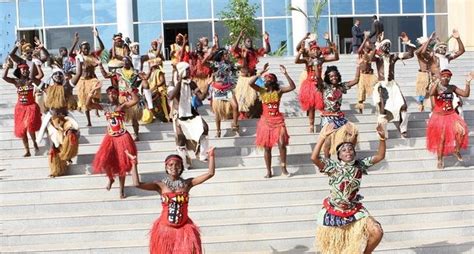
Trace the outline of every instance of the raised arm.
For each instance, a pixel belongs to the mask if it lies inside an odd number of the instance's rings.
[[[74,53],[74,51],[79,41],[79,34],[76,32],[74,35],[73,42],[71,47],[69,51],[69,56],[71,57],[75,56]]]
[[[290,76],[288,74],[285,66],[284,65],[280,65],[280,69],[282,73],[286,78],[289,84],[289,86],[287,86],[280,88],[281,93],[287,93],[292,91],[297,88],[294,82]]]
[[[103,51],[105,48],[105,47],[102,40],[101,39],[99,35],[99,33],[96,27],[93,29],[93,33],[97,39],[99,43],[99,51]]]
[[[263,74],[269,70],[269,64],[267,63],[265,63],[261,71],[254,76],[249,80],[249,84],[253,90],[259,91],[262,88],[255,84],[256,80],[262,76]]]
[[[213,47],[211,48],[219,49],[219,41],[218,36],[216,33],[213,38]]]
[[[125,156],[129,157],[130,160],[132,164],[132,168],[131,172],[133,184],[137,188],[149,191],[156,191],[160,193],[161,195],[161,188],[158,184],[153,182],[149,183],[143,183],[140,181],[140,177],[138,173],[138,169],[137,166],[138,162],[137,160],[137,156],[135,155],[130,154],[128,150],[125,150]]]
[[[421,55],[425,54],[429,44],[433,41],[436,36],[436,32],[433,32],[430,36],[428,40],[424,43],[422,45],[419,49],[416,50],[417,57],[419,55]]]
[[[7,82],[16,86],[17,84],[15,79],[8,76],[9,71],[10,67],[10,65],[6,65],[6,67],[3,74],[2,78]]]
[[[386,142],[385,131],[382,125],[383,124],[378,124],[376,129],[379,137],[379,145],[377,153],[372,157],[372,159],[371,163],[374,164],[375,164],[381,161],[385,158],[386,148]]]
[[[311,157],[312,162],[318,167],[320,171],[324,170],[325,166],[326,166],[325,163],[320,160],[320,155],[321,149],[324,144],[326,139],[329,135],[335,131],[335,125],[331,123],[327,125],[321,130],[320,134],[319,139],[313,150]]]
[[[300,49],[297,54],[295,60],[295,64],[307,64],[307,61],[305,57],[301,58],[302,55],[304,51],[304,48],[300,48]]]
[[[416,48],[414,44],[411,43],[408,37],[405,32],[402,32],[400,38],[401,40],[402,38],[402,43],[406,45],[409,51],[405,52],[398,53],[395,58],[395,61],[400,60],[404,60],[409,59],[414,57],[414,52]]]
[[[330,45],[330,47],[334,53],[334,55],[328,55],[324,56],[324,61],[327,62],[338,61],[339,59],[339,52],[335,44],[336,43],[331,42],[329,38],[329,34],[326,32],[325,34],[324,32],[324,37],[329,45]]]
[[[71,78],[70,83],[75,86],[78,82],[81,76],[82,76],[83,68],[83,63],[79,61],[76,61],[76,74]]]
[[[188,43],[188,37],[186,33],[184,36],[183,43],[183,47],[182,45],[181,49],[179,53],[179,56],[180,62],[184,61],[184,60],[186,53],[186,46]]]
[[[349,81],[348,81],[347,85],[349,86],[347,87],[351,87],[359,83],[360,73],[360,63],[362,60],[363,59],[358,59],[357,68],[356,66],[355,76],[353,80]]]
[[[44,46],[44,44],[40,41],[38,37],[35,37],[34,40],[36,47],[36,48],[40,50],[40,56],[39,60],[43,63],[44,63],[50,58],[50,54],[49,53]]]
[[[436,85],[436,81],[435,83],[434,81],[430,88],[429,95],[430,96],[437,96],[438,94],[438,85]]]
[[[243,36],[244,30],[242,30],[239,35],[236,41],[232,46],[232,49],[230,50],[235,51],[237,49]]]
[[[469,97],[470,95],[470,83],[474,77],[474,70],[467,75],[465,83],[465,88],[464,90],[457,87],[455,88],[454,92],[458,95],[464,97]]]
[[[131,99],[122,104],[121,103],[121,108],[130,108],[137,104],[139,100],[139,99],[136,93],[134,92],[133,92],[132,88],[129,88],[128,91],[131,97]]]
[[[99,68],[103,77],[106,78],[110,78],[114,75],[111,73],[106,71],[101,61],[98,62]]]
[[[208,150],[208,172],[192,179],[190,188],[191,188],[204,182],[211,178],[215,175],[215,149],[216,148],[212,147]]]
[[[458,51],[456,51],[453,55],[449,55],[448,58],[449,61],[453,60],[457,58],[462,55],[465,51],[465,49],[463,43],[460,38],[460,36],[458,30],[454,29],[453,30],[452,37],[456,39],[458,44]]]
[[[19,41],[17,41],[14,48],[12,50],[9,54],[10,59],[17,64],[24,62],[24,59],[23,59],[16,54],[17,51],[20,46],[21,48],[21,42]]]
[[[297,45],[296,50],[299,51],[300,51],[301,48],[305,49],[304,48],[304,46],[305,40],[309,38],[310,34],[309,32],[307,33],[306,33],[305,37],[300,40],[300,41]]]

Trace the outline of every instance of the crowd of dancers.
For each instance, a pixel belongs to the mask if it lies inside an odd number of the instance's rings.
[[[219,47],[219,38],[215,36],[211,47],[207,38],[200,38],[191,50],[187,35],[178,34],[171,49],[172,80],[165,80],[163,48],[163,40],[159,38],[151,42],[151,47],[145,55],[139,52],[140,43],[125,40],[120,33],[113,35],[113,45],[108,54],[104,54],[105,47],[96,29],[92,31],[100,47],[93,52],[88,41],[79,43],[78,33],[74,36],[71,49],[61,48],[58,56],[52,56],[37,38],[33,44],[19,40],[11,52],[5,67],[3,79],[16,87],[18,95],[14,118],[14,135],[23,140],[26,157],[31,156],[28,133],[35,148],[46,133],[50,141],[49,161],[51,178],[64,175],[79,150],[79,125],[70,112],[79,111],[86,115],[88,128],[92,125],[90,111],[104,114],[107,125],[105,136],[92,162],[94,173],[105,173],[108,179],[107,190],[111,188],[117,176],[120,184],[120,198],[125,198],[125,176],[131,172],[134,186],[145,190],[159,192],[164,210],[151,229],[150,253],[203,253],[199,231],[187,214],[190,189],[213,177],[215,172],[214,148],[209,146],[209,126],[196,110],[209,98],[216,123],[216,138],[221,137],[221,121],[231,120],[231,131],[239,134],[239,119],[258,118],[255,145],[263,150],[267,179],[272,177],[272,148],[278,144],[282,174],[289,176],[286,159],[289,138],[284,116],[279,109],[282,95],[297,89],[285,66],[280,65],[281,75],[285,77],[286,85],[273,73],[269,73],[269,65],[265,64],[258,70],[258,60],[270,51],[269,34],[264,35],[264,47],[256,49],[243,30],[229,50]],[[374,42],[366,37],[358,51],[355,78],[344,82],[337,66],[327,66],[323,71],[323,64],[340,60],[338,50],[325,33],[327,46],[321,47],[309,33],[298,43],[295,63],[306,65],[299,78],[300,87],[298,98],[302,111],[306,111],[309,119],[309,133],[315,133],[315,112],[320,112],[322,128],[311,158],[318,170],[329,177],[330,194],[323,202],[323,207],[318,217],[317,245],[323,253],[371,253],[382,239],[383,233],[381,226],[362,205],[359,190],[362,176],[371,166],[385,159],[387,122],[400,122],[397,126],[403,138],[408,138],[408,107],[400,87],[395,80],[395,65],[397,61],[417,56],[420,68],[416,79],[416,93],[420,111],[431,101],[431,112],[427,125],[427,150],[437,154],[439,169],[444,167],[443,156],[452,154],[462,162],[460,150],[468,146],[468,128],[463,118],[462,97],[469,97],[473,72],[467,75],[464,89],[449,83],[452,73],[447,66],[451,61],[462,55],[464,48],[458,32],[454,29],[451,38],[457,41],[459,50],[450,55],[447,50],[447,43],[439,40],[434,32],[429,38],[419,38],[415,45],[404,32],[399,36],[406,48],[406,52],[391,52],[391,42],[379,35]],[[148,183],[141,182],[138,172],[138,156],[135,142],[140,140],[139,122],[149,124],[154,120],[172,123],[176,142],[176,152],[165,159],[166,178]],[[358,88],[356,109],[362,114],[367,99],[371,95],[378,115],[376,132],[380,141],[377,153],[372,157],[356,158],[355,146],[358,140],[358,127],[347,119],[341,108],[344,94],[356,84]],[[208,172],[195,178],[182,179],[183,170],[191,167],[193,157],[209,164]],[[101,81],[96,74],[98,66],[104,79],[110,80],[111,85],[103,89]],[[42,68],[46,61],[52,69],[50,77],[45,77]],[[132,123],[133,135],[127,131],[124,123]],[[12,77],[9,72],[16,65]],[[371,67],[374,61],[377,72]],[[102,100],[102,90],[107,95]],[[190,157],[189,150],[196,155]]]

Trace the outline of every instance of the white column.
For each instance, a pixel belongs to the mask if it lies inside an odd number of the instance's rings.
[[[293,47],[291,50],[293,51],[293,55],[296,55],[296,47],[300,40],[305,36],[308,31],[308,21],[306,17],[301,13],[297,11],[292,11],[292,29],[293,43]],[[307,0],[291,0],[291,6],[293,7],[297,7],[299,8],[306,13],[308,13],[307,10]]]
[[[117,27],[117,32],[121,32],[123,34],[123,38],[128,37],[129,37],[131,41],[134,41],[133,20],[133,0],[116,0],[116,5]]]

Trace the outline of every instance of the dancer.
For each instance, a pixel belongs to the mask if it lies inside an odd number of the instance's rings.
[[[219,49],[214,55],[214,61],[213,66],[214,70],[213,75],[213,81],[211,84],[211,95],[212,101],[211,105],[215,118],[217,133],[216,137],[221,137],[221,121],[227,119],[232,118],[231,130],[238,134],[239,129],[238,120],[238,105],[236,97],[233,91],[236,83],[236,69],[232,62],[230,61],[228,51],[225,49]]]
[[[202,161],[207,161],[207,150],[209,145],[208,136],[208,125],[191,104],[193,94],[197,96],[201,101],[205,98],[206,94],[202,94],[195,82],[191,81],[189,64],[185,62],[181,62],[176,65],[174,70],[177,74],[177,83],[169,87],[168,88],[168,98],[171,102],[172,106],[173,124],[176,137],[177,151],[183,160],[185,168],[189,170],[190,164],[190,158],[187,152],[187,146],[188,141],[195,141],[197,144],[194,148],[197,157]]]
[[[96,83],[92,91],[87,98],[87,107],[105,111],[105,116],[107,120],[107,132],[94,158],[93,163],[94,173],[106,173],[109,181],[105,189],[110,190],[115,176],[119,176],[120,186],[120,199],[125,198],[124,188],[126,173],[130,171],[132,167],[132,161],[126,156],[124,156],[124,151],[128,150],[130,154],[137,155],[137,149],[134,141],[124,125],[125,110],[132,107],[138,103],[138,97],[130,87],[128,91],[130,95],[131,99],[121,104],[119,102],[119,90],[115,87],[111,86],[107,88],[106,92],[108,97],[108,103],[98,103],[93,101],[94,93],[98,93],[101,87],[100,83]]]
[[[373,48],[368,39],[368,37],[365,37],[363,42],[361,46],[358,51],[359,68],[360,72],[360,77],[358,85],[358,102],[354,107],[359,110],[359,113],[363,114],[364,104],[366,98],[372,96],[374,86],[377,82],[377,77],[374,73],[372,66],[372,60],[375,54],[376,50]]]
[[[186,58],[188,63],[190,64],[192,80],[195,82],[201,91],[201,93],[207,93],[211,79],[212,70],[210,65],[208,61],[209,61],[212,56],[211,51],[205,53],[202,42],[199,40],[196,44],[196,50],[191,52],[187,55],[181,48],[180,55],[181,61],[185,61]],[[184,39],[184,44],[187,45],[188,43],[186,35]],[[217,39],[217,34],[214,39],[214,45],[219,45],[215,43]]]
[[[358,134],[358,129],[353,123],[349,122],[341,110],[342,102],[342,97],[350,88],[358,83],[360,72],[359,67],[357,67],[354,80],[343,82],[341,80],[341,76],[336,66],[327,66],[324,76],[324,82],[318,80],[318,93],[322,93],[323,103],[323,108],[321,111],[321,126],[323,127],[329,124],[334,124],[336,131],[333,132],[326,141],[323,148],[325,158],[330,158],[330,154],[336,154],[336,148],[339,144],[349,142],[355,146],[357,144]],[[363,62],[360,59],[359,62]]]
[[[214,176],[215,172],[215,161],[214,148],[210,148],[208,151],[209,160],[208,165],[208,172],[194,178],[183,179],[181,176],[184,170],[183,159],[178,155],[169,155],[165,160],[165,168],[167,176],[158,181],[141,184],[136,167],[136,156],[127,152],[128,159],[135,162],[132,173],[134,177],[134,185],[138,188],[149,191],[156,191],[161,195],[162,207],[162,211],[160,216],[154,223],[150,233],[150,254],[182,253],[180,254],[201,254],[202,252],[200,233],[198,228],[188,216],[189,193],[192,188],[208,180]]]
[[[244,31],[241,31],[236,41],[232,47],[231,52],[238,61],[240,69],[240,73],[235,90],[234,89],[237,100],[240,114],[239,118],[242,119],[255,118],[259,118],[261,114],[261,108],[260,103],[258,100],[257,93],[248,85],[250,80],[256,73],[256,67],[259,61],[258,59],[268,53],[269,46],[268,45],[263,48],[255,49],[251,38],[249,37],[245,38],[244,43],[244,47],[240,49],[239,45],[244,35]],[[265,43],[269,43],[266,40]]]
[[[78,155],[79,143],[79,126],[75,119],[71,116],[69,116],[66,108],[52,109],[52,115],[47,124],[48,135],[52,143],[49,153],[48,162],[49,160],[50,172],[49,177],[53,177],[61,176],[65,174],[69,165],[72,163],[71,159]]]
[[[83,65],[82,67],[83,69],[82,75],[77,85],[78,105],[78,110],[79,110],[85,113],[87,120],[87,126],[92,126],[90,118],[90,108],[87,107],[86,101],[89,95],[93,88],[99,81],[95,73],[95,69],[99,62],[99,58],[104,48],[104,45],[102,41],[96,28],[92,30],[99,43],[99,50],[90,53],[90,46],[89,42],[85,41],[80,44],[80,52],[77,57]],[[95,98],[91,98],[96,102],[100,101],[100,92],[94,94]]]
[[[445,69],[440,72],[441,77],[441,81],[439,85],[433,84],[430,90],[430,96],[432,96],[434,102],[433,111],[427,125],[427,148],[430,152],[437,153],[438,158],[437,167],[441,170],[444,166],[443,156],[453,153],[458,161],[463,161],[462,157],[460,153],[460,149],[466,149],[469,141],[467,124],[456,112],[453,104],[454,94],[464,97],[469,97],[470,93],[470,83],[474,76],[474,72],[469,73],[466,79],[465,90],[450,84],[452,74],[450,70]]]
[[[377,125],[377,132],[380,140],[377,153],[373,156],[360,159],[355,159],[356,154],[354,143],[348,142],[339,144],[337,148],[337,154],[338,162],[329,158],[321,158],[319,155],[327,137],[335,131],[335,124],[330,124],[321,130],[319,139],[312,153],[311,158],[319,171],[329,177],[330,195],[323,202],[322,210],[318,213],[317,218],[318,227],[316,234],[316,247],[323,253],[360,253],[369,254],[375,249],[380,242],[383,236],[383,231],[381,225],[369,213],[360,201],[363,197],[358,194],[361,184],[363,174],[367,174],[367,169],[384,159],[386,150],[385,131],[382,125]]]
[[[51,78],[54,84],[50,84],[45,90],[46,96],[45,107],[49,109],[62,109],[66,108],[69,110],[76,110],[77,104],[73,94],[73,89],[79,81],[82,74],[82,63],[76,63],[77,69],[77,73],[73,76],[71,75],[71,71],[69,68],[67,76],[62,69],[54,69]],[[65,77],[68,76],[69,78]]]
[[[335,61],[339,60],[339,53],[335,45],[329,41],[329,35],[325,33],[325,37],[335,55],[324,55],[320,48],[315,41],[310,44],[310,49],[307,56],[303,56],[304,52],[305,52],[304,45],[301,45],[295,60],[295,64],[305,64],[307,74],[306,78],[301,85],[298,97],[302,110],[307,111],[310,128],[310,133],[314,133],[314,129],[315,109],[322,109],[323,105],[321,94],[317,93],[318,80],[321,79],[323,63]]]
[[[187,35],[183,35],[180,33],[176,35],[175,39],[175,43],[170,45],[170,50],[171,50],[170,54],[171,62],[174,66],[181,61],[189,62],[187,61],[189,61],[188,56],[189,58],[188,52],[189,54],[189,47],[185,42],[185,37],[187,37]]]
[[[399,130],[403,139],[408,137],[407,129],[408,125],[407,104],[398,84],[395,80],[395,64],[398,60],[409,59],[414,56],[415,45],[411,44],[407,35],[403,32],[400,37],[405,45],[407,46],[408,52],[398,53],[391,53],[390,50],[391,44],[390,40],[386,39],[380,42],[377,52],[378,52],[372,60],[376,62],[378,77],[378,82],[374,88],[373,99],[379,113],[378,122],[384,125],[387,137],[389,136],[386,128],[386,124],[391,121],[400,121]]]
[[[130,52],[130,48],[127,46],[122,38],[122,33],[118,33],[113,35],[112,44],[113,45],[109,52],[110,56],[110,60],[108,63],[109,70],[113,70],[117,68],[120,68],[124,66],[124,62],[123,57],[128,56]]]
[[[287,80],[290,86],[280,86],[277,79],[276,75],[272,73],[265,74],[264,78],[265,83],[263,88],[255,84],[256,80],[269,70],[269,66],[267,62],[260,73],[252,78],[249,83],[250,86],[259,93],[262,101],[262,109],[263,113],[257,125],[256,138],[255,142],[257,147],[265,149],[264,155],[267,173],[264,178],[272,178],[271,164],[272,156],[271,152],[274,145],[278,144],[280,155],[280,162],[282,175],[291,176],[286,167],[287,146],[289,142],[289,136],[286,128],[284,116],[279,110],[281,98],[283,94],[293,91],[296,87],[294,82],[288,74],[285,66],[280,65],[280,70]]]
[[[145,59],[143,60],[148,62],[151,68],[152,65],[157,64],[162,65],[165,59],[161,51],[163,42],[163,38],[160,36],[161,37],[156,40],[153,40],[151,43],[151,49],[149,49]]]
[[[36,85],[40,85],[41,79],[45,76],[42,76],[35,71],[40,70],[42,64],[49,58],[49,54],[42,43],[39,38],[35,37],[34,42],[36,47],[34,49],[31,44],[24,41],[25,40],[17,41],[13,50],[9,54],[10,59],[15,63],[19,65],[24,63],[28,65],[29,71],[33,76],[38,78],[34,81]],[[21,49],[21,57],[16,55],[17,49]],[[39,68],[35,68],[35,66],[39,66]]]
[[[430,68],[433,60],[431,55],[432,55],[430,44],[432,44],[432,41],[435,36],[435,32],[433,32],[429,39],[425,37],[421,37],[416,40],[421,45],[415,52],[418,60],[419,68],[416,81],[416,99],[419,105],[418,107],[420,112],[424,111],[424,101],[429,95],[429,86],[431,82],[431,77]]]
[[[130,45],[130,49],[131,51],[129,57],[130,55],[131,60],[134,70],[138,72],[142,72],[143,68],[143,64],[148,57],[145,55],[140,55],[139,48],[139,43],[137,42],[132,42]]]
[[[15,106],[14,117],[14,132],[15,136],[22,139],[25,151],[24,157],[30,157],[31,155],[29,148],[28,137],[28,132],[32,140],[35,151],[39,150],[36,140],[35,132],[39,130],[41,126],[41,112],[39,107],[34,98],[34,91],[35,87],[32,80],[41,78],[42,73],[39,69],[38,65],[34,65],[38,74],[35,78],[32,73],[30,73],[28,65],[24,63],[19,64],[14,72],[15,79],[8,76],[10,65],[14,65],[11,61],[6,67],[3,74],[3,80],[15,86],[17,90],[18,97],[18,101]]]
[[[161,63],[150,62],[150,66],[149,71],[146,77],[148,81],[150,91],[152,96],[153,108],[153,113],[156,118],[163,122],[170,122],[171,118],[170,117],[170,110],[168,102],[167,94],[167,90],[164,70]]]

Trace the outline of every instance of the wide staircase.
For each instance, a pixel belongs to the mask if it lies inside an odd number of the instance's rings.
[[[142,191],[132,186],[131,177],[127,177],[126,199],[120,200],[117,183],[111,191],[105,191],[106,178],[102,175],[90,175],[90,165],[105,133],[105,118],[92,116],[93,127],[87,128],[84,114],[73,112],[81,127],[80,153],[64,177],[48,178],[48,143],[44,141],[38,154],[24,159],[22,142],[13,136],[13,112],[16,96],[13,86],[1,81],[0,122],[0,193],[1,253],[148,253],[149,228],[161,212],[160,198],[157,193]],[[210,126],[210,144],[216,147],[217,167],[215,177],[192,190],[189,211],[190,216],[200,228],[205,253],[316,253],[313,245],[316,227],[316,215],[321,207],[321,201],[328,193],[328,178],[317,172],[310,160],[310,155],[319,135],[309,133],[308,119],[299,108],[297,100],[298,83],[296,91],[283,96],[282,109],[286,114],[286,123],[291,137],[288,149],[288,170],[294,175],[290,178],[280,175],[278,149],[273,149],[273,166],[275,177],[264,180],[265,168],[262,151],[254,146],[257,119],[240,121],[241,133],[237,137],[230,129],[230,122],[223,123],[222,137],[217,139],[214,118],[207,101],[200,111]],[[462,153],[465,161],[462,165],[451,156],[446,158],[444,170],[436,169],[436,156],[426,150],[425,128],[429,112],[419,112],[415,99],[415,82],[418,66],[416,58],[397,63],[396,76],[408,103],[409,111],[409,138],[402,140],[394,124],[390,123],[386,159],[364,176],[360,192],[364,197],[365,206],[384,228],[384,237],[376,252],[381,253],[473,253],[474,173],[474,132],[474,101],[472,97],[464,99],[464,117],[471,130],[469,134],[470,146]],[[175,152],[174,136],[171,124],[155,122],[140,126],[141,141],[137,142],[139,153],[139,172],[143,181],[152,181],[164,176],[164,157]],[[344,97],[343,109],[350,120],[358,126],[360,133],[357,157],[370,156],[376,152],[379,143],[375,132],[376,118],[370,97],[363,115],[354,110],[357,88],[353,87]],[[452,83],[463,87],[466,73],[474,69],[474,53],[468,52],[452,63]],[[297,82],[303,66],[293,64],[293,58],[263,58],[259,66],[267,62],[283,83],[288,84],[279,71],[279,64],[286,64],[290,76]],[[334,64],[340,68],[343,80],[353,79],[355,70],[355,56],[347,55]],[[205,163],[193,159],[193,169],[184,172],[183,178],[194,177],[208,171]],[[166,63],[167,76],[169,81],[170,65]]]

